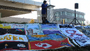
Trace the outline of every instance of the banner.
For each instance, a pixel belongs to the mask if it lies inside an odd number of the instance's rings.
[[[30,44],[30,49],[33,50],[31,49],[36,50],[49,49],[55,49],[65,47],[69,47],[74,45],[71,45],[71,42],[70,44],[67,38],[61,41],[49,40],[39,41],[35,41],[29,42]]]
[[[72,39],[75,39],[78,44],[80,44],[80,46],[84,46],[88,44],[90,44],[90,38],[89,38],[81,32],[75,28],[60,28],[60,29],[64,34]]]
[[[8,34],[2,35],[0,35],[0,42],[7,41],[17,41],[24,42],[28,42],[28,40],[26,36],[27,35],[22,35],[10,34],[6,33]]]
[[[43,35],[43,34],[40,28],[39,24],[26,24],[25,31],[26,31],[26,35]]]
[[[29,50],[28,43],[26,42],[21,42],[9,41],[10,42],[6,41],[4,42],[0,42],[0,47],[1,45],[0,50],[0,51],[9,50]]]

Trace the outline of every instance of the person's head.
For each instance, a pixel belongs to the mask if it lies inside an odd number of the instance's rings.
[[[48,3],[46,2],[48,1],[43,1],[44,4]]]

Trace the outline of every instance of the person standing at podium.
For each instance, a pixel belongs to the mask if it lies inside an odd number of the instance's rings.
[[[47,1],[43,1],[43,4],[41,5],[42,9],[41,13],[42,15],[42,23],[46,23],[47,21],[47,4],[48,6]]]

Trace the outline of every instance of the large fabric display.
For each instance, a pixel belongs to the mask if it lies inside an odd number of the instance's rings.
[[[55,49],[63,47],[67,47],[74,46],[69,42],[68,38],[65,38],[59,35],[51,34],[49,35],[39,35],[35,36],[37,35],[30,36],[29,34],[28,38],[30,42],[29,41],[30,45],[31,49],[30,47],[31,50],[36,50],[49,49]]]
[[[64,34],[72,39],[75,39],[77,43],[81,46],[84,46],[90,44],[90,38],[89,38],[81,32],[75,28],[74,27],[70,28],[66,27],[68,28],[60,28],[60,29]],[[61,27],[61,25],[58,26]]]
[[[88,37],[84,34],[72,26],[70,25],[53,24],[52,24],[0,24],[0,47],[1,45],[0,49],[1,51],[6,50],[39,50],[52,49],[56,49],[64,47],[69,47],[74,46],[71,42],[70,40],[69,42],[69,38],[71,38],[76,45],[84,46],[89,45],[90,45],[90,38]],[[89,28],[88,31],[86,30],[88,32],[89,32]]]

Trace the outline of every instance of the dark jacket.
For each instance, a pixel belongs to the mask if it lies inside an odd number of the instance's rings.
[[[47,13],[47,4],[45,4],[43,3],[41,7],[42,7],[42,12],[40,13],[45,14]]]

